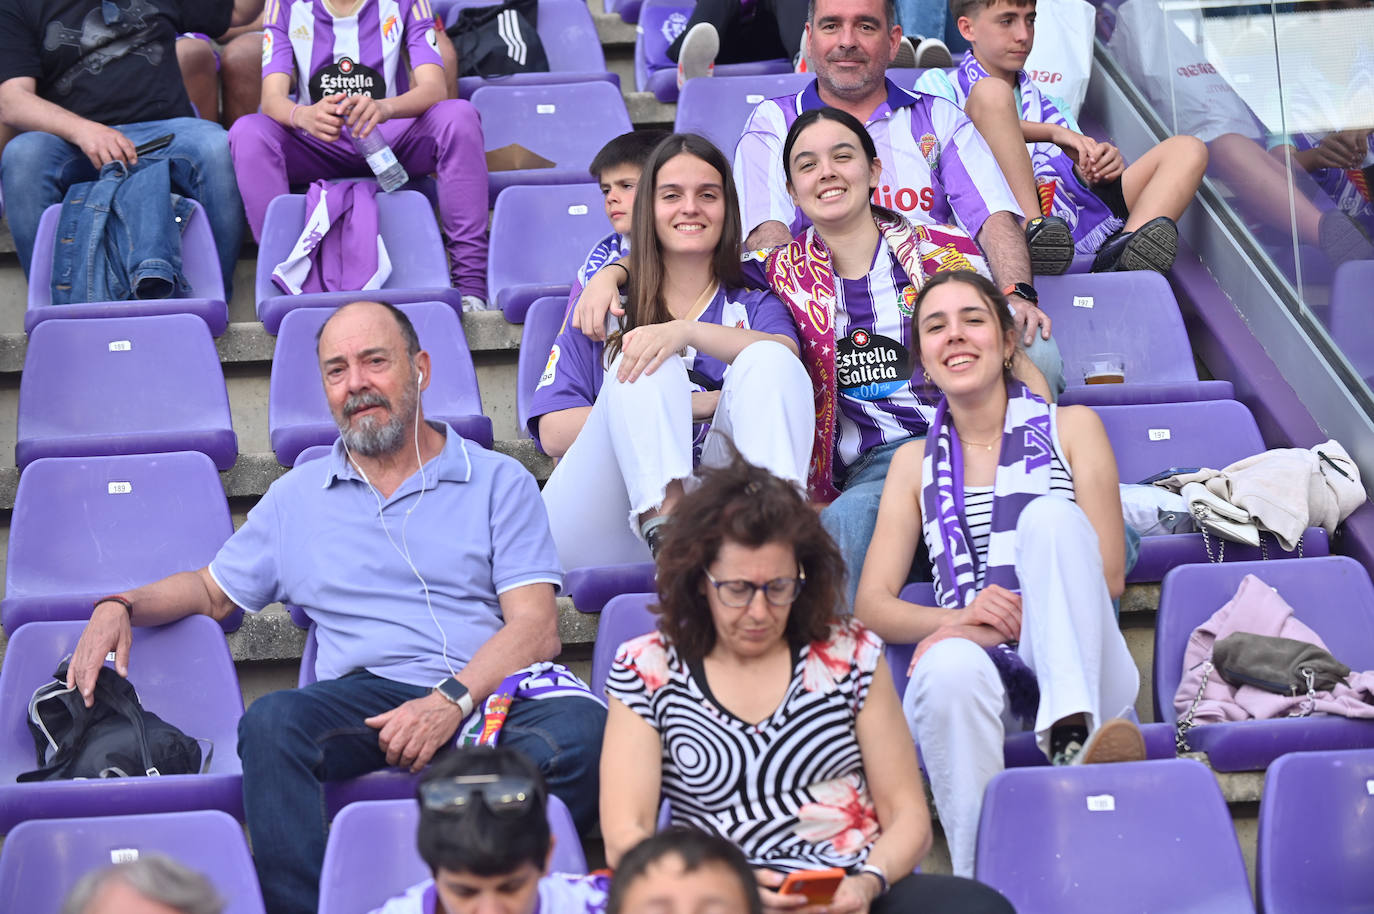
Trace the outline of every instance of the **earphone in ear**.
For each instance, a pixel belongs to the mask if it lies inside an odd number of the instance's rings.
[[[422,371],[417,374],[417,384],[422,383],[424,379],[424,374]]]

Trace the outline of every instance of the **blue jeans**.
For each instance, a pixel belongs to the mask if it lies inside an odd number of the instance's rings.
[[[233,169],[226,132],[219,125],[197,118],[176,118],[116,126],[136,145],[172,133],[175,137],[169,146],[149,154],[148,159],[166,159],[170,165],[172,190],[196,200],[205,209],[214,236],[227,296],[232,294],[232,278],[244,231],[245,216]],[[55,135],[39,131],[21,133],[6,145],[0,158],[0,183],[3,187],[5,210],[21,265],[28,276],[40,216],[49,205],[61,202],[70,185],[98,178],[98,171],[80,149]]]
[[[431,692],[430,688],[389,681],[362,670],[338,679],[321,681],[306,687],[269,693],[251,704],[238,725],[238,750],[242,763],[246,820],[268,914],[312,914],[317,910],[319,882],[328,829],[323,781],[350,779],[387,766],[375,731],[363,724],[363,720]],[[567,804],[580,830],[587,831],[595,820],[598,800],[599,755],[606,710],[590,699],[551,698],[514,702],[500,736],[500,744],[522,751],[540,767],[552,792]]]
[[[852,611],[859,578],[867,552],[875,530],[877,513],[889,465],[897,448],[911,440],[923,440],[918,437],[876,446],[865,453],[849,470],[841,487],[841,495],[821,511],[820,518],[823,526],[835,541],[844,559],[847,573],[846,590],[848,609]]]

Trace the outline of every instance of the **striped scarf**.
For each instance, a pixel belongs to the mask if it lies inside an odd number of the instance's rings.
[[[807,483],[811,499],[827,504],[839,496],[834,477],[834,450],[838,395],[835,362],[835,311],[838,299],[831,254],[813,225],[788,244],[775,249],[767,258],[765,272],[771,289],[788,307],[799,331],[802,358],[812,382],[815,401],[815,433]],[[898,214],[874,212],[874,220],[913,287],[921,289],[927,276],[946,270],[972,270],[990,277],[986,260],[975,242],[964,230],[948,225],[923,224],[914,226]]]

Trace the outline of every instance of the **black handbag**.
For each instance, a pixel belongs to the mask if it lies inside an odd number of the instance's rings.
[[[1213,666],[1223,679],[1235,686],[1248,685],[1279,694],[1294,696],[1315,691],[1328,691],[1346,679],[1352,669],[1336,659],[1327,651],[1310,642],[1238,631],[1218,641],[1213,646]]]
[[[87,708],[78,689],[66,687],[67,661],[62,661],[54,675],[54,681],[43,684],[34,693],[28,707],[28,724],[35,741],[39,768],[16,776],[19,783],[51,780],[181,774],[193,774],[203,771],[200,742],[143,708],[132,684],[106,666],[99,669],[92,706]],[[212,744],[204,759],[204,768],[208,768],[214,750]]]
[[[455,46],[460,76],[494,77],[529,72],[549,72],[549,63],[537,31],[538,0],[507,0],[499,5],[461,8],[458,12],[456,21],[446,29]]]

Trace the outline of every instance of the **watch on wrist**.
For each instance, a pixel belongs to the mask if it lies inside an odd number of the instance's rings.
[[[435,691],[450,702],[458,706],[464,717],[468,716],[474,708],[474,701],[467,687],[454,677],[450,676],[438,683],[435,687]]]
[[[1005,296],[1015,295],[1019,296],[1033,305],[1038,305],[1038,294],[1034,287],[1025,281],[1007,285],[1002,291]]]

